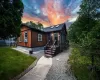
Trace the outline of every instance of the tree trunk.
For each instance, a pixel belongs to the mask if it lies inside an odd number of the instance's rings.
[[[91,57],[91,61],[92,71],[94,71],[94,55],[92,53]]]

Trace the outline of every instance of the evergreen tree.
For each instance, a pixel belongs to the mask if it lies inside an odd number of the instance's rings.
[[[80,50],[82,54],[83,52],[83,55],[87,55],[87,56],[91,57],[92,69],[93,71],[94,65],[94,57],[97,57],[97,55],[100,55],[100,20],[99,22],[100,16],[100,0],[83,0],[81,5],[80,7],[79,16],[77,20],[72,24],[69,30],[69,38],[71,41],[72,42],[76,45],[78,45],[78,46]]]
[[[0,0],[0,38],[5,39],[10,37],[14,37],[12,36],[16,37],[20,35],[20,31],[21,19],[23,11],[23,4],[21,0]]]

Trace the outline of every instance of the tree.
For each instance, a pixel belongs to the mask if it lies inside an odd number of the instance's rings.
[[[99,18],[100,20],[100,14],[99,16],[100,12],[100,0],[83,0],[81,5],[80,7],[80,11],[78,12],[79,16],[77,20],[73,23],[69,29],[69,38],[71,41],[72,42],[76,45],[78,45],[78,46],[80,50],[82,54],[83,52],[83,55],[89,56],[91,58],[92,68],[93,71],[94,67],[94,57],[97,57],[98,54],[100,57],[100,23]]]
[[[34,23],[31,21],[29,22],[32,27],[37,28],[35,23]]]
[[[100,0],[83,0],[81,6],[80,7],[80,11],[78,12],[79,14],[79,16],[85,16],[92,19],[96,19],[100,18]]]
[[[5,39],[11,37],[16,37],[20,35],[20,28],[21,22],[21,18],[23,11],[23,7],[24,9],[23,4],[21,0],[0,0],[0,38]]]
[[[43,25],[40,23],[38,23],[38,26],[41,31],[43,29]]]
[[[43,29],[43,25],[40,23],[36,24],[31,21],[29,22],[26,23],[26,24],[31,26],[37,29],[42,30]]]

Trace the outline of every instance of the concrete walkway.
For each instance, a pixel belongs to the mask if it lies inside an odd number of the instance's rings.
[[[42,56],[37,63],[37,65],[30,71],[26,74],[20,79],[18,80],[44,80],[48,72],[52,65],[52,58],[46,58],[43,56]]]
[[[31,56],[35,57],[34,56],[37,58],[38,61],[44,54],[44,50],[40,48],[40,51],[39,48],[37,48],[33,53],[32,55],[31,53]],[[29,55],[29,49],[21,47],[16,47],[18,48],[11,48],[13,49],[21,52],[25,54]]]

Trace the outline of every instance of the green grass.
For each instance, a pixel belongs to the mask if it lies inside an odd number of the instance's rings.
[[[75,47],[72,51],[72,54],[69,59],[69,63],[71,64],[72,73],[73,72],[77,79],[78,80],[90,80],[90,72],[88,68],[88,67],[91,63],[91,62],[89,58],[85,56],[81,56],[79,50],[76,48]]]
[[[34,57],[29,56],[17,51],[10,48],[8,48],[0,47],[0,80],[10,80],[21,73],[22,72],[36,60],[36,58]]]

